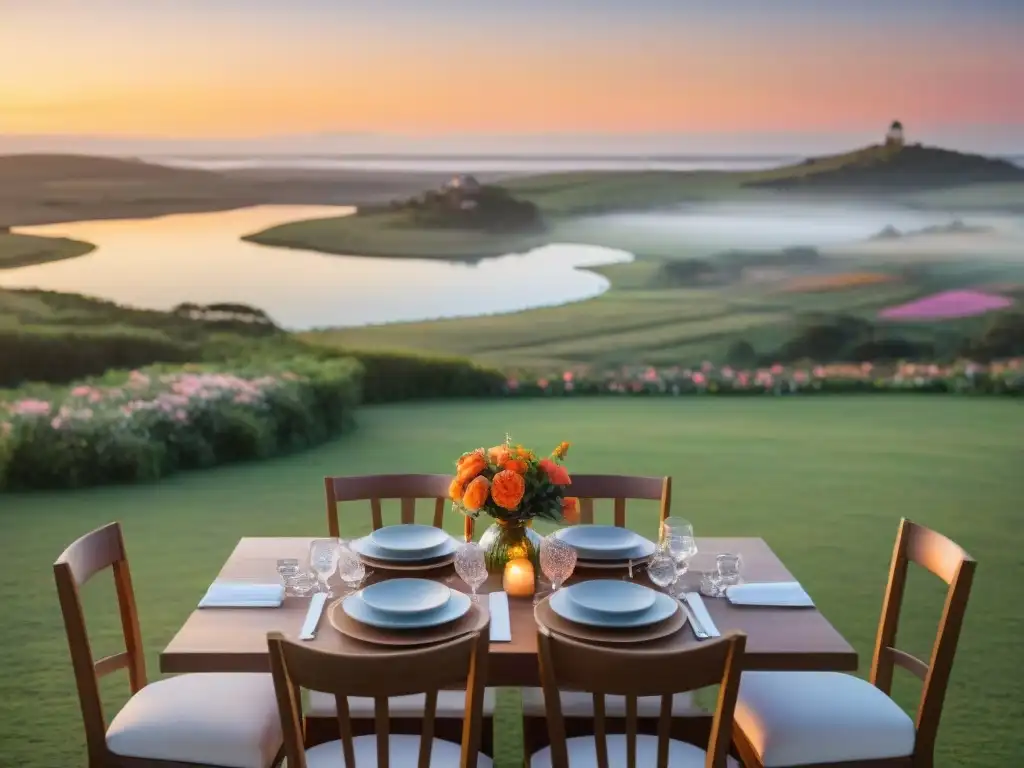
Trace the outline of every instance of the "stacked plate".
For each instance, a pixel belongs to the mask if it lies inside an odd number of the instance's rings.
[[[550,609],[561,618],[573,623],[593,627],[612,629],[631,629],[647,627],[669,619],[678,612],[678,602],[670,596],[634,582],[606,579],[597,579],[579,583],[555,592],[550,599]]]
[[[456,543],[453,538],[441,529],[430,526],[414,524],[400,524],[381,528],[362,538],[351,542],[351,548],[361,556],[363,560],[376,567],[393,570],[416,570],[439,567],[452,562],[456,548]]]
[[[341,605],[345,614],[356,622],[380,629],[393,630],[417,630],[437,627],[457,621],[470,611],[471,601],[468,595],[450,589],[442,583],[425,579],[399,578],[385,581],[372,585],[345,598]]]
[[[560,529],[553,534],[557,538],[574,547],[577,552],[578,566],[589,568],[619,568],[627,566],[630,561],[635,563],[650,557],[657,548],[654,543],[625,528],[605,525],[581,525]]]

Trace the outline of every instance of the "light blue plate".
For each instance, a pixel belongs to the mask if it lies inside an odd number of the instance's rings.
[[[589,626],[608,628],[635,628],[651,625],[669,618],[679,609],[677,601],[664,593],[656,592],[654,604],[648,609],[636,614],[618,615],[594,612],[577,605],[570,596],[567,589],[560,589],[550,597],[550,606],[555,613],[564,619]]]
[[[569,586],[566,591],[570,598],[577,606],[593,613],[614,616],[636,615],[648,610],[655,604],[657,592],[643,585],[632,582],[613,579],[596,579]]]
[[[393,556],[414,555],[418,557],[424,557],[423,553],[431,551],[443,545],[450,537],[446,532],[433,526],[414,524],[402,524],[383,527],[369,534],[370,541],[381,550],[387,552]]]
[[[657,550],[657,545],[653,542],[638,536],[638,544],[620,553],[596,552],[584,554],[581,550],[577,550],[580,560],[595,562],[599,561],[620,562],[624,564],[628,560],[640,560],[650,557]]]
[[[343,599],[342,607],[346,614],[355,620],[367,625],[379,628],[400,630],[415,629],[423,629],[438,626],[458,620],[468,612],[472,604],[469,595],[450,589],[450,599],[440,608],[429,612],[413,614],[394,614],[378,611],[367,604],[359,591]]]
[[[439,545],[428,551],[423,552],[401,553],[383,549],[377,546],[369,537],[354,540],[348,545],[358,554],[381,561],[404,562],[416,562],[454,554],[456,547],[455,541],[445,533],[445,540]]]
[[[586,557],[621,557],[621,553],[629,550],[639,543],[640,537],[632,531],[615,526],[590,524],[575,526],[561,529],[555,533],[556,537],[575,548],[579,556]]]
[[[377,583],[363,589],[361,593],[363,601],[374,610],[392,615],[409,615],[426,613],[440,609],[449,601],[451,593],[449,588],[438,582],[426,579],[408,578],[396,578]]]

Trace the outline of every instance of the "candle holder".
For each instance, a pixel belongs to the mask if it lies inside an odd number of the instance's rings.
[[[503,574],[503,589],[511,597],[529,598],[533,596],[535,589],[535,573],[533,565],[529,559],[523,558],[518,558],[509,561],[506,565]]]

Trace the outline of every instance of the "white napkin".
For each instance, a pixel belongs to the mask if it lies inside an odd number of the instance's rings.
[[[741,584],[729,587],[726,591],[726,595],[730,602],[740,605],[774,606],[781,607],[813,607],[814,603],[808,594],[798,582],[778,582],[774,583],[753,583]]]
[[[283,602],[285,589],[283,584],[221,581],[217,581],[211,585],[199,604],[199,608],[216,607],[279,607]]]
[[[503,592],[490,592],[488,596],[490,616],[489,638],[491,642],[511,642],[510,612],[507,593]]]
[[[300,640],[311,640],[315,638],[317,627],[327,600],[327,594],[319,592],[312,596],[310,605],[299,635]]]
[[[689,592],[684,595],[686,603],[690,608],[697,620],[710,637],[720,637],[720,633],[713,621],[699,593],[697,592]]]

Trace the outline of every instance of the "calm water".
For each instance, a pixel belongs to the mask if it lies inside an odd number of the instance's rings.
[[[352,213],[352,208],[317,206],[264,206],[225,212],[177,215],[153,219],[92,221],[19,228],[18,232],[75,238],[98,245],[94,253],[75,259],[0,272],[0,287],[38,288],[91,295],[138,307],[166,310],[180,303],[241,302],[261,308],[285,328],[304,329],[504,312],[583,299],[602,293],[609,284],[602,276],[575,268],[630,260],[630,253],[583,245],[551,245],[522,254],[489,259],[475,265],[428,260],[385,259],[337,256],[244,243],[239,237],[283,222]]]

